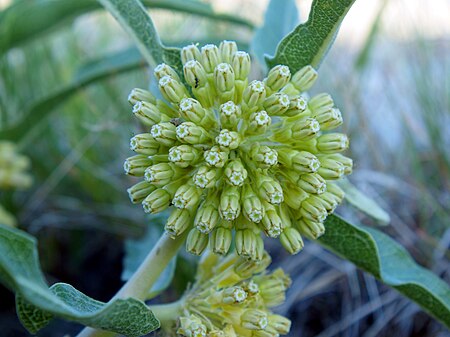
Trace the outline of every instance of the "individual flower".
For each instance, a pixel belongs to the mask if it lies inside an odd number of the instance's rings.
[[[268,273],[266,269],[270,263],[270,256],[264,251],[261,261],[250,261],[242,258],[234,253],[223,259],[208,251],[203,257],[199,265],[195,282],[179,302],[180,306],[180,316],[175,324],[166,328],[174,330],[180,335],[188,337],[213,337],[217,336],[230,337],[275,337],[289,333],[291,323],[289,319],[271,312],[271,308],[284,302],[286,297],[285,293],[291,282],[290,278],[280,269]]]
[[[343,123],[342,114],[335,106],[331,96],[323,93],[310,97],[307,92],[315,82],[318,73],[309,65],[292,74],[286,65],[276,65],[262,81],[249,81],[250,57],[246,52],[238,51],[235,42],[225,41],[218,46],[210,44],[200,48],[192,44],[182,49],[183,77],[166,64],[155,67],[155,76],[164,101],[141,89],[134,89],[129,97],[135,116],[147,126],[146,132],[134,136],[129,144],[136,155],[127,159],[124,165],[127,174],[145,179],[129,189],[130,199],[136,203],[141,202],[147,212],[156,213],[172,206],[173,210],[165,228],[170,235],[177,236],[188,230],[187,250],[198,255],[209,245],[214,253],[227,254],[234,236],[237,253],[250,259],[261,259],[264,248],[260,233],[279,239],[284,247],[293,255],[303,248],[302,234],[315,239],[324,233],[324,221],[343,199],[344,193],[334,182],[352,171],[352,160],[340,154],[348,148],[349,142],[347,135],[332,131]]]
[[[30,162],[28,158],[18,153],[15,144],[8,141],[0,141],[0,189],[4,190],[23,189],[27,188],[32,184],[32,179],[27,170],[30,166]],[[16,218],[0,205],[0,223],[5,225],[14,226],[16,223]]]

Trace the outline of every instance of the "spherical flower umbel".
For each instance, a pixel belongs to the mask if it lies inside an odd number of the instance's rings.
[[[199,265],[195,282],[178,303],[181,303],[180,316],[173,326],[164,327],[170,333],[176,330],[178,335],[189,337],[197,336],[210,337],[220,336],[227,337],[273,337],[288,334],[291,324],[290,320],[271,311],[272,307],[279,305],[285,301],[285,294],[292,281],[280,268],[270,273],[265,270],[270,263],[270,256],[264,251],[261,261],[248,261],[232,253],[227,258],[219,258],[216,254],[212,254],[208,251],[203,257]]]
[[[184,66],[183,74],[178,74],[170,66],[163,64],[155,68],[155,75],[164,101],[157,99],[143,89],[133,89],[129,97],[135,116],[147,126],[147,132],[133,136],[130,145],[137,154],[127,159],[124,166],[127,174],[144,177],[145,181],[129,188],[131,201],[142,203],[146,211],[154,213],[173,207],[174,212],[167,222],[166,231],[174,237],[189,230],[187,247],[190,252],[200,255],[209,243],[213,253],[226,254],[234,236],[237,253],[250,259],[261,259],[263,250],[261,232],[270,237],[278,237],[283,245],[290,253],[295,254],[303,248],[302,234],[310,238],[317,238],[325,232],[323,221],[343,199],[343,192],[334,182],[352,171],[352,160],[340,154],[350,145],[346,134],[331,131],[343,123],[341,112],[336,108],[330,95],[323,93],[310,97],[307,92],[317,79],[317,72],[309,65],[292,74],[286,65],[278,65],[271,69],[265,79],[249,81],[250,57],[246,52],[238,51],[235,42],[225,41],[218,46],[208,45],[200,48],[192,44],[182,49],[181,56]]]

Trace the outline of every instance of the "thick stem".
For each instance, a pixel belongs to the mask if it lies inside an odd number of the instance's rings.
[[[134,298],[145,301],[149,291],[169,262],[174,257],[185,240],[186,234],[181,235],[173,239],[166,234],[164,234],[159,240],[135,273],[133,275],[122,287],[113,298]],[[76,337],[107,337],[116,336],[116,333],[85,327]]]

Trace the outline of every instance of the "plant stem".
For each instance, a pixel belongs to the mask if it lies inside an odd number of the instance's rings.
[[[174,257],[185,240],[187,233],[173,239],[166,234],[163,235],[147,256],[136,272],[133,275],[116,294],[112,299],[121,298],[131,298],[129,297],[145,301],[149,291],[169,262]],[[107,337],[116,336],[116,333],[102,330],[97,330],[92,328],[86,327],[76,337]],[[166,318],[168,312],[162,311],[163,316],[162,319]]]

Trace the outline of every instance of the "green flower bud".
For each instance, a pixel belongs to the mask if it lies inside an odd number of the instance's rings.
[[[334,107],[334,102],[332,98],[329,94],[325,93],[321,93],[311,98],[308,103],[308,106],[315,115],[320,114],[324,112],[329,110]]]
[[[295,174],[290,174],[290,176],[296,184],[299,187],[306,192],[312,194],[323,194],[326,190],[326,181],[317,173],[311,173],[301,174],[293,173]]]
[[[211,138],[207,131],[203,128],[191,122],[185,122],[176,127],[176,135],[179,141],[195,145],[196,144],[201,144],[205,142]]]
[[[144,155],[136,155],[126,159],[123,166],[124,168],[125,173],[128,175],[136,176],[140,177],[144,175],[145,169],[149,166],[153,164],[153,162],[151,159]]]
[[[300,208],[301,204],[305,199],[309,197],[309,194],[295,184],[289,182],[285,182],[283,187],[285,203],[291,208],[296,210]]]
[[[178,334],[181,334],[187,337],[207,337],[208,335],[206,326],[202,324],[200,319],[197,317],[193,315],[189,316],[191,317],[181,317],[180,320],[180,327],[177,331]]]
[[[226,63],[221,63],[216,66],[214,73],[214,79],[215,87],[222,103],[234,99],[235,82],[235,78],[234,71],[230,64]]]
[[[162,122],[164,123],[159,123],[152,126],[150,130],[150,134],[151,134],[154,140],[163,145],[168,147],[173,146],[176,142],[177,139],[176,134],[176,129],[175,125],[169,122]]]
[[[309,111],[307,109],[307,102],[306,98],[300,95],[293,98],[290,101],[289,107],[284,114],[284,116],[289,117],[295,117],[299,118],[304,117],[309,117],[310,115]]]
[[[208,242],[208,234],[204,234],[195,228],[194,228],[192,229],[191,229],[188,235],[186,242],[186,250],[192,254],[197,255],[201,255],[207,246]]]
[[[255,282],[258,284],[261,297],[262,297],[266,305],[270,307],[279,305],[285,301],[285,293],[291,282],[290,278],[285,274],[281,268],[279,268],[269,275],[264,275],[254,278]]]
[[[138,102],[144,101],[149,103],[156,104],[156,99],[152,93],[146,90],[138,88],[133,88],[128,96],[128,102],[133,106]]]
[[[142,123],[146,125],[151,126],[157,123],[162,122],[168,121],[171,119],[166,115],[161,113],[158,109],[153,103],[139,101],[134,104],[133,109],[133,113],[135,117],[139,119]]]
[[[236,80],[240,80],[242,81],[247,79],[249,72],[250,74],[251,62],[250,55],[247,53],[243,51],[238,51],[233,55],[232,59],[231,64],[235,72],[235,76]]]
[[[272,149],[267,146],[262,146],[258,143],[254,143],[251,148],[250,153],[251,160],[256,163],[257,163],[258,167],[265,169],[274,166],[278,163],[278,154],[277,150]]]
[[[201,232],[206,234],[212,231],[219,222],[220,218],[218,210],[217,211],[218,205],[218,201],[214,200],[205,200],[202,204],[197,211],[197,214],[195,218],[194,223],[195,228]]]
[[[263,243],[261,237],[250,229],[245,229],[236,231],[235,241],[236,247],[236,252],[241,256],[253,260],[261,260],[263,252]]]
[[[191,166],[197,163],[200,158],[200,151],[189,145],[181,145],[179,146],[175,146],[170,149],[169,152],[168,160],[172,162],[178,166],[184,168]]]
[[[279,183],[274,179],[272,177],[260,174],[257,174],[256,179],[256,185],[261,197],[268,202],[272,204],[280,204],[283,200],[283,191]]]
[[[237,159],[230,161],[227,165],[224,172],[227,179],[227,181],[230,185],[237,186],[242,186],[247,178],[248,173],[247,172],[242,163],[240,159]]]
[[[241,118],[242,113],[240,108],[241,107],[237,105],[232,101],[228,101],[220,106],[219,113],[220,111],[220,120],[222,128],[226,128],[233,129],[237,126]]]
[[[219,172],[218,169],[206,166],[201,166],[194,175],[193,177],[193,181],[196,186],[200,188],[212,188],[217,180]]]
[[[204,158],[206,162],[209,166],[216,167],[223,167],[228,160],[228,156],[229,152],[220,148],[219,146],[213,146],[211,149],[204,152]]]
[[[294,85],[296,89],[302,92],[309,90],[314,84],[317,79],[318,74],[317,73],[315,69],[309,65],[302,68],[293,75],[291,81],[293,85]]]
[[[265,99],[263,106],[269,115],[276,115],[280,116],[285,114],[284,113],[290,108],[290,103],[289,96],[285,94],[281,93],[275,93]]]
[[[191,87],[195,89],[203,87],[207,84],[207,75],[205,70],[199,61],[195,60],[190,60],[184,64],[183,68],[184,76],[186,81]]]
[[[320,162],[318,158],[312,154],[308,152],[304,151],[298,151],[290,149],[280,149],[278,152],[279,158],[279,162],[283,165],[290,169],[292,169],[299,173],[312,173],[317,171],[320,166]]]
[[[271,118],[267,113],[267,112],[263,110],[261,111],[252,113],[249,118],[249,124],[246,133],[251,134],[261,134],[267,131],[267,130],[271,123]]]
[[[156,189],[156,186],[153,185],[146,181],[142,181],[127,189],[128,194],[131,201],[134,204],[142,202],[148,195]]]
[[[265,213],[262,219],[262,225],[267,236],[274,238],[276,238],[280,235],[282,231],[283,225],[281,218],[276,210],[273,206],[269,204],[265,204]]]
[[[201,56],[200,60],[207,73],[213,73],[215,68],[220,62],[220,57],[218,47],[212,44],[207,44],[201,48]]]
[[[289,81],[291,77],[291,75],[290,71],[288,67],[284,65],[278,65],[274,67],[269,71],[266,81],[265,79],[266,88],[267,87],[272,92],[276,92],[286,85]]]
[[[329,160],[334,161],[341,164],[344,168],[344,175],[348,175],[352,173],[353,165],[353,160],[341,154],[335,153],[337,154],[331,154],[322,156],[321,155],[319,159],[322,161],[323,160]]]
[[[171,203],[177,208],[182,209],[192,209],[197,206],[200,201],[201,191],[194,185],[190,183],[185,184],[180,186],[177,190]]]
[[[324,179],[329,180],[335,180],[340,178],[345,174],[345,170],[344,165],[340,162],[331,158],[323,157],[321,158],[320,159],[320,168],[318,172]]]
[[[200,126],[204,127],[209,128],[215,125],[216,123],[214,115],[211,110],[203,108],[201,104],[196,100],[192,98],[185,98],[180,102],[179,109],[181,117]]]
[[[327,211],[328,214],[330,214],[334,212],[339,203],[339,199],[331,193],[327,192],[325,192],[319,196],[320,200]]]
[[[325,233],[325,228],[322,222],[316,222],[306,218],[302,218],[297,221],[296,225],[300,232],[310,238],[315,239],[319,238],[319,237]]]
[[[259,81],[252,81],[246,89],[244,90],[242,100],[241,107],[244,112],[249,113],[254,112],[259,110],[259,108],[263,103],[266,97],[266,90],[263,82]]]
[[[252,280],[248,281],[250,282],[246,282],[242,285],[245,290],[250,296],[255,295],[259,293],[259,286]]]
[[[289,227],[282,232],[280,237],[280,241],[285,249],[291,254],[296,254],[301,250],[303,249],[304,245],[303,241],[300,234],[295,228]]]
[[[182,63],[185,64],[189,61],[192,60],[198,60],[201,58],[201,54],[199,50],[196,45],[192,44],[182,48],[181,53],[181,55]]]
[[[164,76],[158,81],[160,91],[163,96],[166,100],[170,102],[178,105],[184,97],[188,97],[189,95],[187,90],[180,82],[173,78],[169,76]]]
[[[222,303],[227,304],[235,304],[244,302],[247,297],[247,293],[246,292],[242,287],[238,286],[232,286],[234,287],[225,288],[222,292]]]
[[[226,255],[228,252],[230,248],[232,240],[232,233],[231,229],[223,227],[218,227],[213,230],[213,231],[210,238],[210,246],[213,252],[216,254]]]
[[[268,326],[271,330],[275,330],[278,334],[283,335],[285,335],[289,333],[291,325],[291,321],[288,319],[280,315],[274,314],[268,316],[269,324],[269,326]]]
[[[236,43],[237,42],[225,40],[221,42],[219,46],[219,50],[221,57],[222,62],[225,62],[231,64],[234,55],[238,50],[238,48]]]
[[[327,192],[328,192],[334,195],[338,201],[338,203],[341,203],[345,196],[345,192],[335,184],[328,182],[327,185]]]
[[[320,198],[315,196],[310,196],[309,198],[304,200],[301,205],[300,211],[299,213],[305,218],[314,222],[322,222],[326,219],[327,211],[320,200]]]
[[[187,172],[172,163],[159,163],[149,167],[145,170],[144,177],[146,181],[158,187],[162,187],[182,176]]]
[[[170,201],[171,197],[170,193],[166,190],[161,188],[158,188],[147,196],[142,203],[143,208],[146,213],[150,213],[155,214],[160,212],[166,209],[170,206]]]
[[[130,139],[130,149],[134,151],[139,154],[145,155],[146,156],[150,156],[158,154],[163,148],[162,144],[161,144],[154,139],[150,133],[144,133],[142,134],[138,134]]]
[[[343,123],[343,120],[342,115],[339,109],[333,108],[331,108],[327,110],[321,110],[321,112],[319,113],[313,113],[313,117],[317,119],[319,123],[322,130],[330,130],[335,128],[339,126]]]
[[[246,329],[253,330],[263,330],[267,327],[268,323],[268,319],[267,314],[263,311],[255,309],[247,309],[241,316],[241,326]]]
[[[154,74],[156,78],[158,81],[165,76],[168,76],[174,79],[179,82],[181,82],[181,81],[178,75],[175,70],[171,67],[163,63],[158,65],[154,68]]]
[[[274,133],[274,140],[281,142],[303,141],[314,138],[320,130],[320,125],[316,119],[312,118],[303,118],[293,122],[288,122],[284,124],[281,128]]]
[[[239,215],[241,210],[240,199],[240,191],[238,187],[232,186],[225,186],[222,193],[220,197],[220,202],[219,209],[220,215],[224,220],[229,221],[235,220]]]
[[[265,209],[262,204],[259,198],[249,185],[246,185],[243,189],[242,193],[243,209],[243,213],[246,218],[251,221],[255,223],[259,223],[263,218],[265,214]]]
[[[191,223],[191,217],[190,212],[186,209],[181,209],[175,208],[171,213],[167,221],[165,226],[165,230],[170,236],[174,237],[178,236],[184,232],[190,227]]]
[[[319,151],[323,153],[330,154],[337,152],[341,152],[347,149],[349,145],[348,137],[344,134],[338,133],[328,133],[330,134],[325,134],[318,137],[316,146]]]
[[[252,260],[240,259],[234,263],[233,269],[238,275],[244,279],[250,277],[255,274],[259,273],[266,269],[271,263],[271,259],[270,255],[265,251],[261,260],[259,261]]]
[[[223,129],[215,139],[216,143],[223,149],[228,149],[232,150],[237,148],[239,146],[241,139],[239,133],[225,129]]]

